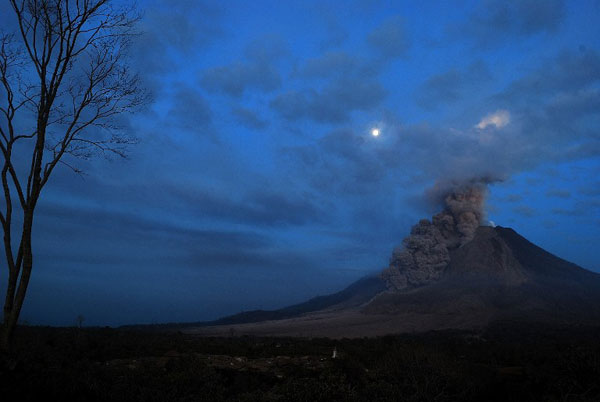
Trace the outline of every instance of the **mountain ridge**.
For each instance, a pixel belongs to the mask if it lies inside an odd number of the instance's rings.
[[[371,278],[372,283],[386,283],[388,289],[380,291],[368,300],[346,306],[340,304],[336,310],[335,303],[321,310],[309,311],[288,318],[257,322],[216,321],[221,325],[191,330],[198,333],[217,334],[226,327],[240,334],[310,336],[375,336],[393,333],[447,329],[481,328],[500,320],[514,320],[534,323],[548,323],[566,325],[578,324],[585,325],[600,322],[600,275],[554,255],[537,246],[510,228],[481,226],[477,228],[470,241],[450,250],[448,263],[435,280],[430,278],[421,285],[397,289],[381,278]],[[352,299],[353,285],[345,289],[344,298]]]

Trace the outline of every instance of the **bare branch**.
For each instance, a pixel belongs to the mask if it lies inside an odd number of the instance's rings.
[[[79,175],[83,178],[84,176],[84,172],[80,169],[62,160],[59,160],[59,164],[60,163],[64,165],[70,169],[75,173]]]

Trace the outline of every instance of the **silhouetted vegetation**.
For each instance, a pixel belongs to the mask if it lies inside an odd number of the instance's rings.
[[[184,334],[100,329],[20,327],[15,347],[18,358],[2,362],[1,390],[20,395],[19,400],[148,401],[423,401],[596,401],[600,399],[600,328],[562,328],[502,322],[482,332],[448,331],[364,339],[309,339],[241,337],[221,338],[202,338]],[[335,347],[339,357],[331,358]]]

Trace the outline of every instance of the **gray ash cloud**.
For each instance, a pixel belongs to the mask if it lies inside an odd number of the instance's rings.
[[[412,228],[410,235],[403,240],[402,245],[396,248],[393,252],[389,267],[382,272],[382,276],[390,289],[400,290],[423,285],[439,280],[450,260],[450,251],[467,243],[472,239],[478,227],[487,223],[485,219],[484,206],[487,195],[487,184],[495,180],[484,178],[461,183],[451,182],[439,182],[425,194],[432,202],[443,204],[443,210],[432,217],[431,221],[427,219],[423,219]]]

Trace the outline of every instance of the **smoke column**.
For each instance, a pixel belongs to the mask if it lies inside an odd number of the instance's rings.
[[[444,209],[439,213],[433,216],[431,221],[425,218],[412,228],[410,235],[404,239],[402,245],[396,248],[393,252],[389,267],[382,272],[382,278],[386,281],[389,288],[399,290],[419,286],[436,281],[441,277],[450,260],[450,251],[467,243],[473,238],[476,230],[485,221],[484,205],[487,194],[487,184],[492,180],[484,179],[470,181],[466,183],[438,183],[425,194],[432,201],[444,205]]]

